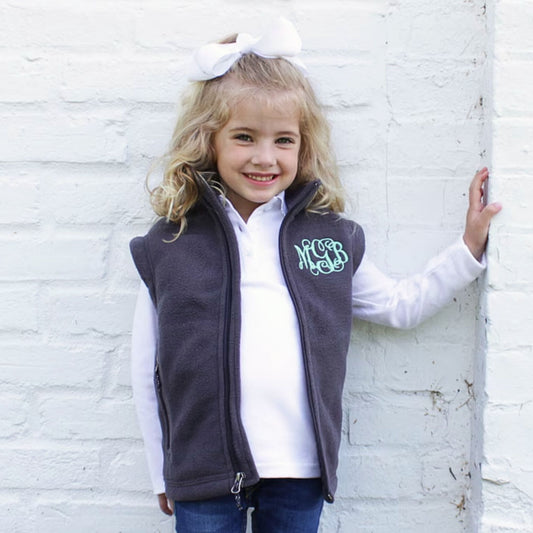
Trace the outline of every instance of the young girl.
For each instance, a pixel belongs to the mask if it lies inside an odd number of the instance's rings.
[[[474,175],[464,237],[433,260],[422,274],[398,283],[386,277],[366,259],[363,229],[341,216],[344,206],[343,193],[332,156],[328,126],[297,56],[301,42],[290,22],[280,19],[262,39],[244,35],[202,48],[195,54],[193,80],[174,133],[162,184],[152,192],[153,206],[160,219],[145,236],[132,239],[131,251],[142,280],[134,319],[132,355],[133,388],[152,479],[162,512],[175,515],[177,533],[245,532],[248,508],[253,508],[252,523],[254,533],[316,533],[323,501],[333,502],[341,429],[341,401],[352,316],[401,328],[413,327],[438,310],[483,270],[481,263],[491,217],[500,210],[499,204],[482,205],[482,186],[488,176],[486,168]]]

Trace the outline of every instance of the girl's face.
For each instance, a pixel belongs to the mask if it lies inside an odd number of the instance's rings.
[[[297,174],[300,143],[299,113],[296,104],[289,99],[280,97],[266,104],[262,98],[245,97],[233,106],[230,119],[214,136],[214,146],[218,172],[227,189],[227,197],[245,221],[258,206],[267,202],[292,184]]]

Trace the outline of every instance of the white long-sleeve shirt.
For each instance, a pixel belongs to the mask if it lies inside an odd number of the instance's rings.
[[[280,270],[277,244],[279,229],[285,213],[284,199],[282,194],[255,210],[246,224],[228,201],[226,208],[237,237],[241,260],[242,337],[241,342],[241,416],[260,477],[315,477],[319,475],[314,436],[306,394],[304,372],[296,316]],[[422,273],[399,281],[386,276],[364,256],[352,282],[352,307],[353,317],[398,328],[414,327],[436,312],[483,271],[484,265],[477,262],[461,239],[430,261]],[[141,283],[134,318],[132,341],[132,386],[154,492],[158,494],[165,491],[162,473],[163,457],[161,443],[162,435],[158,417],[157,400],[153,384],[153,376],[157,337],[157,314],[146,286]]]

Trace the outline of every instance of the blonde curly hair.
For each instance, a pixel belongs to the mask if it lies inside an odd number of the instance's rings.
[[[300,184],[318,179],[322,183],[308,207],[309,210],[318,211],[328,210],[339,213],[344,210],[344,194],[331,148],[329,126],[312,87],[301,71],[287,60],[280,58],[263,58],[251,53],[242,56],[225,75],[213,79],[192,83],[182,100],[181,112],[174,130],[169,150],[163,159],[163,178],[161,184],[150,190],[151,203],[155,213],[179,225],[178,236],[186,229],[186,214],[198,201],[200,194],[200,181],[204,179],[224,192],[224,187],[217,175],[214,147],[214,136],[229,120],[232,108],[241,97],[252,95],[267,104],[270,96],[283,94],[294,101],[299,111],[301,144],[299,152],[298,172],[294,184]],[[234,36],[221,42],[234,42]]]

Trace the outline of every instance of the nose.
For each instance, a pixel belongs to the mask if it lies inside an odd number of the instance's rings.
[[[261,167],[269,167],[275,165],[276,159],[274,152],[274,147],[269,143],[258,143],[255,148],[252,158],[251,162],[255,165]]]

